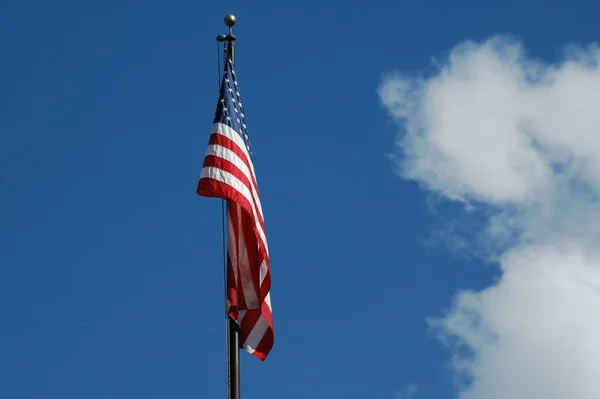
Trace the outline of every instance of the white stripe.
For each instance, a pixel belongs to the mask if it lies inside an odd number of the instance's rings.
[[[254,216],[256,213],[255,202],[253,201],[249,190],[246,185],[241,182],[237,177],[222,169],[210,166],[207,166],[202,168],[200,178],[208,178],[217,180],[228,185],[247,199],[251,205]],[[266,251],[268,256],[268,247],[265,234],[257,218],[254,217],[256,227]]]
[[[262,315],[257,321],[254,326],[252,330],[244,343],[243,348],[252,354],[256,349],[258,345],[259,345],[269,326],[267,322]]]
[[[219,122],[213,123],[212,133],[217,133],[222,135],[232,140],[242,151],[245,155],[248,160],[252,175],[257,182],[255,171],[252,160],[247,150],[246,145],[244,141],[240,135],[234,130],[228,126]],[[264,220],[262,209],[260,203],[258,207],[260,213]]]
[[[206,156],[215,156],[226,160],[234,164],[245,176],[249,180],[252,191],[253,198],[257,208],[260,212],[261,219],[263,217],[262,212],[260,200],[257,188],[256,188],[250,171],[246,163],[234,152],[230,149],[226,147],[216,144],[212,144],[207,147]]]
[[[247,311],[245,310],[239,310],[238,313],[238,317],[237,321],[240,326],[241,324],[243,319],[247,313]]]
[[[268,271],[268,268],[266,263],[265,260],[263,260],[260,266],[259,277],[259,283],[261,286],[265,278]]]

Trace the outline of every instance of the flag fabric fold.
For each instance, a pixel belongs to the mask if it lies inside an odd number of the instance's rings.
[[[227,201],[227,235],[228,239],[227,262],[227,313],[239,325],[240,337],[240,347],[261,360],[265,360],[273,346],[274,336],[270,294],[271,279],[269,255],[263,215],[251,153],[250,144],[241,97],[232,60],[227,57],[214,121],[196,193],[202,196],[223,198]]]

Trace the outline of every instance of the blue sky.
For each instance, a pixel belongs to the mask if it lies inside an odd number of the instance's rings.
[[[462,289],[482,290],[498,279],[499,269],[474,255],[473,231],[488,222],[484,212],[466,214],[462,206],[447,199],[449,191],[418,175],[403,180],[389,154],[403,155],[394,144],[403,131],[383,104],[377,88],[395,70],[407,76],[432,76],[452,49],[466,40],[482,41],[498,34],[512,34],[534,58],[549,63],[559,62],[564,44],[588,44],[596,39],[598,6],[593,2],[502,1],[343,2],[330,0],[295,2],[136,2],[128,0],[99,2],[3,0],[0,10],[0,190],[0,397],[13,399],[54,398],[203,398],[225,396],[225,350],[220,202],[194,194],[217,100],[216,34],[224,32],[223,16],[231,12],[237,16],[237,71],[245,106],[271,253],[275,347],[264,364],[242,352],[242,397],[247,398],[399,398],[401,392],[413,392],[411,399],[450,399],[462,394],[452,362],[453,349],[440,342],[426,320],[448,312],[454,295]],[[456,242],[465,238],[468,251],[456,250]]]

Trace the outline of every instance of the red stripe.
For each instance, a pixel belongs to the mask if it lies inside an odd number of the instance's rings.
[[[241,265],[238,265],[241,286],[244,297],[248,296],[252,296],[256,297],[256,303],[252,304],[246,303],[246,309],[254,308],[258,308],[262,300],[260,294],[258,268],[255,266],[259,264],[259,244],[253,228],[254,222],[250,215],[244,212],[240,212],[241,230],[237,230],[236,234],[238,241],[243,240],[246,247],[246,256],[244,259],[238,258],[238,260],[243,260],[248,266],[248,271],[242,269]],[[250,276],[250,280],[252,292],[245,292],[245,285],[243,279],[242,272],[249,272]],[[229,203],[229,213],[237,212],[237,205]],[[234,228],[237,229],[238,224],[234,224]],[[240,253],[238,248],[238,254]]]
[[[266,331],[262,338],[253,355],[263,361],[265,360],[269,353],[274,343],[274,331],[271,325]]]
[[[227,264],[227,290],[228,308],[228,312],[234,312],[233,318],[237,321],[238,315],[238,310],[240,305],[238,300],[237,287],[238,285],[235,276],[230,256],[228,253]],[[235,284],[232,282],[236,282]]]
[[[240,340],[243,345],[254,327],[256,323],[260,318],[262,313],[260,309],[253,309],[247,311],[244,317],[239,324],[240,326]]]

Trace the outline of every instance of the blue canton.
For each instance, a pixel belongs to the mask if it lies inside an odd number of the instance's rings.
[[[238,133],[243,139],[249,154],[251,155],[250,144],[239,88],[236,78],[233,64],[231,60],[227,57],[223,78],[220,91],[220,96],[215,115],[214,122],[220,122],[230,127]]]

